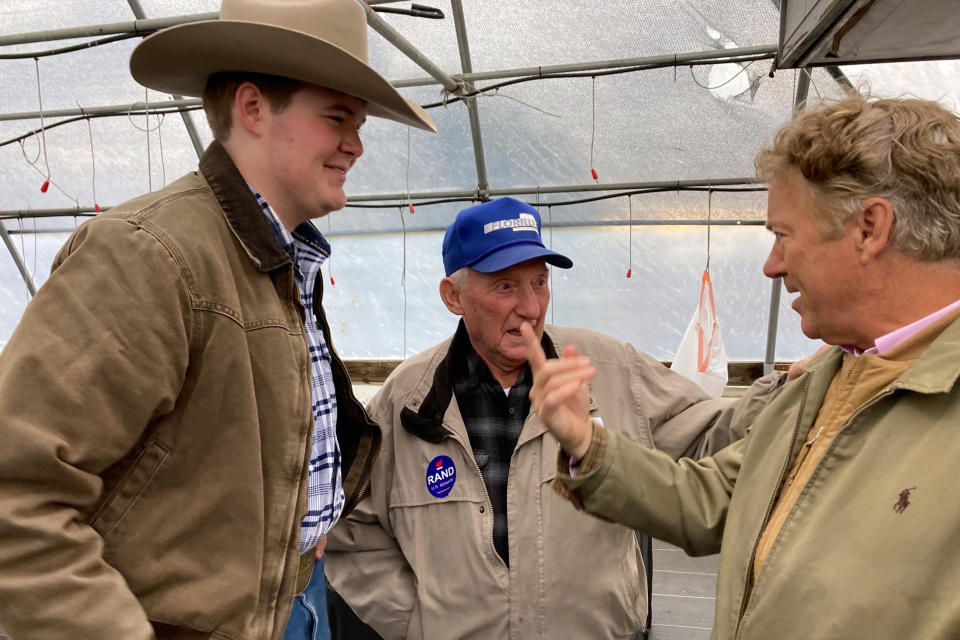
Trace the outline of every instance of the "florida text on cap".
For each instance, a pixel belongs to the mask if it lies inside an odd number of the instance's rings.
[[[543,244],[540,233],[541,219],[536,209],[528,204],[505,196],[462,210],[451,225],[447,228],[443,243],[443,256],[445,272],[448,276],[462,267],[469,267],[479,272],[490,273],[502,270],[531,259],[542,258],[548,263],[561,268],[572,268],[572,262],[568,257],[548,249]]]

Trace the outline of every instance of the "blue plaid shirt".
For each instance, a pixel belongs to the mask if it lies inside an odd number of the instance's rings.
[[[311,377],[312,407],[315,422],[309,471],[308,511],[301,525],[300,552],[305,553],[316,545],[320,538],[330,530],[341,514],[345,500],[342,485],[340,454],[336,436],[337,402],[332,373],[330,352],[316,319],[313,295],[322,264],[330,254],[330,245],[315,227],[308,222],[299,225],[291,234],[283,225],[272,209],[259,193],[253,191],[280,246],[284,248],[293,260],[295,275],[306,317],[305,330],[312,371]]]

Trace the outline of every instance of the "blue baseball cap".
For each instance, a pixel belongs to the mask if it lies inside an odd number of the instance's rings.
[[[560,268],[571,268],[573,263],[568,257],[545,248],[540,236],[541,218],[536,209],[525,203],[509,197],[503,197],[470,207],[459,212],[455,220],[446,230],[442,246],[443,261],[447,277],[462,267],[469,267],[479,272],[490,273],[502,270],[531,259],[542,258],[548,263]]]

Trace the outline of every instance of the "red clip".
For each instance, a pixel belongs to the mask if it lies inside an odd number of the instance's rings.
[[[412,214],[416,213],[415,212],[414,206],[411,201],[409,204],[409,212]]]
[[[46,193],[48,190],[50,182],[49,180],[45,180],[41,186],[40,189],[42,193]]]
[[[95,203],[95,212],[99,214],[100,213],[102,212],[100,207],[99,204]]]
[[[591,169],[591,173],[592,177],[594,180],[598,180],[598,174],[596,170],[592,168]]]
[[[330,278],[330,282],[331,286],[335,286],[335,281],[333,276],[331,274]]]
[[[632,276],[632,269],[628,269],[626,273],[626,278],[631,278]]]

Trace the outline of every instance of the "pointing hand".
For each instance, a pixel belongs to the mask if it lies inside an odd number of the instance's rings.
[[[579,458],[584,455],[590,444],[592,429],[589,414],[587,383],[596,373],[588,358],[581,356],[574,345],[569,345],[564,348],[560,358],[548,360],[530,324],[522,323],[521,330],[527,349],[527,355],[533,375],[533,384],[530,395],[534,408],[566,453],[572,457]]]

